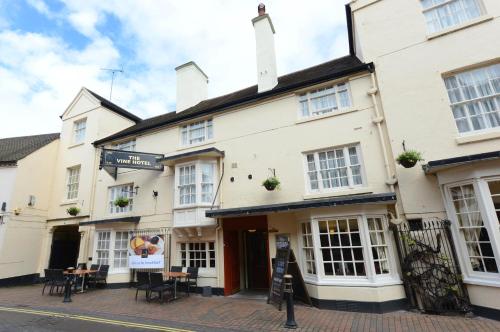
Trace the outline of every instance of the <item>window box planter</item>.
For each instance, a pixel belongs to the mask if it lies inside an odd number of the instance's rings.
[[[422,161],[423,160],[422,155],[420,152],[413,150],[409,150],[402,153],[397,157],[396,161],[401,165],[406,168],[411,168],[415,166],[418,161]]]
[[[73,216],[77,216],[79,214],[80,210],[78,207],[71,207],[66,210],[66,211],[69,215]]]
[[[129,199],[125,197],[118,197],[114,202],[115,206],[119,206],[119,207],[123,208],[129,205]]]
[[[272,177],[270,177],[264,181],[262,185],[269,191],[274,191],[275,189],[279,189],[280,181],[274,176]]]

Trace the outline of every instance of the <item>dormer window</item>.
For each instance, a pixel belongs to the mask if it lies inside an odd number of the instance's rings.
[[[181,145],[186,146],[199,144],[212,138],[213,138],[213,128],[212,119],[201,121],[190,123],[192,124],[185,125],[181,127]]]
[[[76,144],[83,143],[85,139],[86,125],[86,119],[82,119],[74,122],[73,131],[73,143]]]
[[[313,117],[350,108],[351,106],[351,102],[348,83],[340,83],[335,85],[306,93],[299,96],[300,111],[301,117]]]

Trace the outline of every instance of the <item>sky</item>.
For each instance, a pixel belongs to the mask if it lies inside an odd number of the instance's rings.
[[[110,72],[101,68],[123,69],[123,73],[117,73],[114,81],[112,101],[142,118],[147,118],[175,110],[175,67],[194,60],[209,77],[209,98],[214,97],[256,84],[255,37],[251,19],[257,16],[257,7],[260,1],[246,0],[175,1],[165,0],[0,0],[0,138],[54,132],[59,132],[61,127],[60,117],[83,86],[109,99],[111,77]],[[344,5],[347,0],[320,0],[310,1],[284,0],[266,0],[266,10],[274,23],[278,73],[282,75],[318,64],[348,54],[348,45]]]

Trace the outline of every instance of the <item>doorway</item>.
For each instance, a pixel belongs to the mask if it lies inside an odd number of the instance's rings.
[[[80,235],[77,225],[72,225],[68,226],[56,226],[53,234],[49,264],[49,268],[54,269],[65,269],[69,267],[76,267],[77,263],[80,243]]]
[[[267,220],[266,216],[258,216],[256,217],[247,217],[224,219],[223,224],[224,248],[224,292],[226,296],[234,294],[243,291],[253,292],[256,291],[268,291],[270,280],[270,267],[268,238],[267,227]]]

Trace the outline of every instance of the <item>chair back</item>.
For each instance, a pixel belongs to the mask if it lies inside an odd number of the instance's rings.
[[[99,274],[102,276],[107,276],[108,274],[109,269],[109,265],[100,265],[99,270]]]
[[[171,272],[182,272],[182,268],[183,270],[182,266],[171,266],[170,271]]]
[[[62,269],[52,269],[50,273],[51,273],[52,276],[52,280],[57,281],[64,281],[64,270]]]
[[[90,270],[99,270],[99,265],[97,264],[92,264],[90,268]]]
[[[163,277],[162,273],[158,273],[154,272],[155,273],[150,273],[150,284],[152,288],[163,285]]]
[[[52,276],[52,270],[48,269],[44,269],[45,281],[52,281],[53,277]]]
[[[189,273],[188,279],[192,280],[196,280],[198,277],[198,272],[199,268],[197,267],[188,267],[187,269],[187,273]]]
[[[137,271],[137,285],[146,285],[150,283],[150,273],[148,272],[143,272],[139,271],[138,273]]]
[[[85,263],[78,263],[77,266],[77,270],[86,270],[87,268],[87,264]]]

